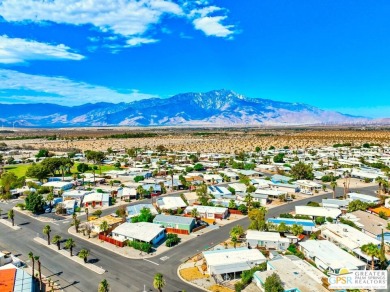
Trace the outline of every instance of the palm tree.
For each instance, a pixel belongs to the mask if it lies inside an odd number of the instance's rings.
[[[108,292],[109,290],[109,284],[105,278],[104,280],[102,280],[99,284],[98,288],[98,292]]]
[[[62,238],[60,235],[55,235],[52,240],[52,243],[57,245],[58,249],[59,251],[60,249],[60,245]]]
[[[142,185],[139,185],[136,190],[139,197],[140,199],[142,197],[144,190]]]
[[[70,252],[70,256],[73,256],[73,249],[76,245],[73,239],[71,238],[69,238],[65,243],[65,247],[67,250],[68,248]]]
[[[333,199],[335,199],[335,191],[337,186],[337,182],[336,181],[332,181],[331,180],[330,185],[333,191]]]
[[[34,256],[34,260],[37,261],[38,267],[39,283],[40,287],[42,282],[41,265],[40,258],[39,256]]]
[[[81,249],[79,253],[78,254],[79,258],[83,259],[85,263],[87,263],[87,259],[89,255],[89,251],[86,249]]]
[[[87,177],[84,175],[80,175],[80,178],[82,178],[82,186],[84,186],[84,179]]]
[[[233,236],[232,236],[231,240],[233,244],[234,248],[236,248],[236,245],[238,241],[237,237],[235,235]]]
[[[289,230],[289,227],[283,222],[282,222],[278,225],[277,230],[278,232],[282,233],[282,235],[286,232],[290,231]]]
[[[14,226],[14,210],[12,209],[11,208],[8,212],[8,217],[12,222],[12,226]]]
[[[382,179],[383,178],[378,176],[375,180],[376,183],[377,181],[378,185],[378,196],[380,196],[382,188],[382,184],[384,180]]]
[[[74,224],[76,232],[77,234],[79,232],[79,228],[81,221],[80,220],[76,218],[74,221]]]
[[[374,270],[374,264],[375,257],[379,258],[380,254],[380,250],[379,250],[378,246],[372,243],[369,243],[362,246],[361,245],[361,250],[369,256],[371,256],[371,269]]]
[[[303,233],[303,229],[302,225],[293,224],[291,228],[291,233],[292,231],[293,235],[297,236]]]
[[[35,267],[35,263],[34,254],[30,251],[28,254],[29,259],[32,261],[32,276],[34,280]]]
[[[86,218],[87,223],[88,222],[89,216],[89,208],[87,207],[85,208]]]
[[[191,215],[193,218],[197,218],[199,216],[199,212],[198,212],[197,208],[193,208],[191,211]]]
[[[45,225],[44,229],[43,227],[43,232],[46,236],[47,234],[47,240],[49,246],[50,244],[50,236],[51,230],[50,225]]]
[[[50,202],[49,203],[49,207],[51,210],[52,206],[52,202],[54,198],[54,194],[53,193],[49,193],[46,198],[46,201]]]
[[[155,288],[160,292],[162,292],[162,287],[163,289],[166,284],[162,274],[161,273],[157,273],[154,277],[153,284],[154,288]]]
[[[245,197],[244,200],[247,204],[248,211],[251,210],[252,203],[253,197],[251,194],[252,193],[248,193]]]
[[[105,236],[108,234],[106,234],[109,228],[109,225],[107,221],[103,221],[100,225],[100,227],[99,225],[101,232],[102,230]]]
[[[169,170],[168,173],[171,177],[171,189],[173,192],[173,178],[174,174],[173,170]]]

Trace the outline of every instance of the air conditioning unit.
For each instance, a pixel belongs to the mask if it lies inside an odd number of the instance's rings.
[[[344,228],[343,231],[344,232],[348,232],[348,229]]]

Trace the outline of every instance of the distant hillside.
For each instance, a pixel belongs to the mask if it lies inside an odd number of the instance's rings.
[[[256,125],[272,126],[283,125],[307,125],[330,124],[356,124],[371,123],[372,119],[343,114],[338,112],[323,110],[306,104],[281,102],[257,98],[249,98],[228,90],[216,90],[204,93],[189,93],[179,94],[166,99],[153,98],[127,103],[100,103],[69,107],[52,104],[0,104],[0,121],[5,126],[43,127],[92,126],[192,126],[221,126]]]

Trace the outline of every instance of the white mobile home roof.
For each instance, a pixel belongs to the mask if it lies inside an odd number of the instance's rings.
[[[130,238],[146,242],[150,242],[160,233],[166,229],[159,226],[159,225],[147,222],[140,222],[138,223],[123,223],[113,230],[113,234],[116,234]]]
[[[203,252],[203,254],[208,266],[210,267],[210,272],[217,274],[222,274],[229,273],[238,272],[251,269],[255,265],[266,261],[266,259],[260,251],[256,249],[240,248],[235,249],[223,249],[219,250],[207,251]]]
[[[341,215],[341,211],[339,209],[333,208],[314,207],[308,206],[296,206],[295,209],[295,213],[300,215],[304,215],[318,217],[330,217],[334,219],[335,219]]]
[[[345,224],[326,224],[321,226],[322,234],[328,238],[332,238],[333,240],[338,242],[348,248],[348,249],[353,250],[362,246],[369,243],[373,243],[378,246],[380,243],[378,240],[350,226]]]
[[[156,201],[157,204],[160,209],[168,209],[166,210],[172,209],[183,208],[187,206],[183,200],[179,197],[159,197]]]
[[[307,240],[299,243],[304,249],[308,251],[310,255],[315,257],[326,264],[333,269],[337,269],[346,268],[350,270],[356,270],[359,266],[363,266],[366,264],[360,260],[347,252],[343,250],[330,241],[324,240]]]
[[[61,188],[67,187],[71,188],[73,185],[73,183],[67,182],[58,181],[54,181],[52,182],[48,182],[42,185],[42,186],[46,187]]]
[[[193,209],[197,209],[198,212],[203,213],[222,214],[224,214],[227,210],[228,209],[223,207],[205,206],[201,205],[198,205],[194,206],[188,206],[185,210],[186,213],[190,213]]]
[[[261,241],[261,240],[265,241],[286,242],[290,242],[289,238],[283,237],[282,238],[279,232],[265,232],[254,230],[247,230],[246,239],[249,240],[254,240]]]
[[[359,200],[363,202],[374,203],[378,202],[381,200],[378,198],[373,196],[361,194],[359,193],[349,193],[348,192],[347,197],[353,200]]]
[[[278,197],[282,195],[286,195],[288,193],[286,192],[275,190],[259,189],[258,189],[254,192],[257,194],[273,196],[277,196]]]

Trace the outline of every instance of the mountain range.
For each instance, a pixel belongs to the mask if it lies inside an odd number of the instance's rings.
[[[0,122],[5,126],[32,127],[67,127],[102,126],[229,126],[252,125],[272,126],[289,125],[360,124],[373,122],[370,118],[347,115],[338,112],[324,110],[305,104],[274,101],[267,99],[249,98],[229,90],[215,90],[205,93],[185,93],[176,95],[169,98],[157,98],[145,99],[128,103],[89,103],[78,106],[65,106],[53,104],[0,104]]]

